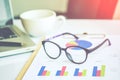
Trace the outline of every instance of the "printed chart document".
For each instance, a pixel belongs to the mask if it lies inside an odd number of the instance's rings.
[[[87,48],[89,49],[93,47],[94,47],[99,44],[106,38],[107,38],[110,40],[111,44],[111,46],[108,46],[108,42],[107,42],[102,46],[96,50],[88,54],[87,61],[82,64],[75,64],[70,61],[67,57],[65,51],[62,51],[60,56],[56,59],[52,59],[47,56],[43,48],[43,46],[41,46],[41,49],[40,49],[38,54],[37,55],[34,59],[30,66],[27,70],[22,80],[119,80],[120,78],[120,41],[120,36],[116,35],[109,35],[104,38],[100,39],[102,38],[81,38],[78,40],[86,42],[83,44],[92,44]],[[79,43],[72,41],[74,42],[70,42],[73,40],[68,40],[68,38],[60,37],[62,38],[56,38],[52,40],[50,40],[60,45],[60,47],[64,48],[68,46],[65,44],[75,44],[73,43],[79,44]],[[51,45],[50,50],[55,50]]]

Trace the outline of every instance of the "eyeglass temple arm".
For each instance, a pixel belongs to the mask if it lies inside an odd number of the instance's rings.
[[[111,43],[109,39],[105,39],[102,43],[97,46],[96,47],[89,50],[89,53],[97,49],[103,45],[107,40],[108,42],[109,47],[111,44]]]
[[[79,38],[75,35],[71,33],[66,32],[61,34],[48,38],[49,39],[45,39],[48,41],[57,37],[68,34],[69,35],[73,36],[76,40],[77,39]]]

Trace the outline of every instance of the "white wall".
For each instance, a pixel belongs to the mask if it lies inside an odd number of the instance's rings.
[[[12,1],[13,11],[14,15],[18,15],[23,12],[27,10],[35,9],[44,8],[50,9],[61,12],[66,12],[67,8],[67,6],[68,0],[10,0]]]

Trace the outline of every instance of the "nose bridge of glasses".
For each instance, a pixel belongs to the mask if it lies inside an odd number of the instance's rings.
[[[66,55],[67,53],[66,48],[61,48],[61,54],[63,50]]]
[[[65,51],[67,49],[65,48],[61,48],[62,51]]]

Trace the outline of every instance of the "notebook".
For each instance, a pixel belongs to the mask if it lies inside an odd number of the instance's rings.
[[[7,56],[14,55],[26,52],[33,51],[35,46],[35,43],[30,39],[28,35],[21,31],[18,27],[14,25],[13,20],[13,14],[10,0],[0,0],[0,58],[3,57]],[[7,42],[9,43],[6,43]]]

